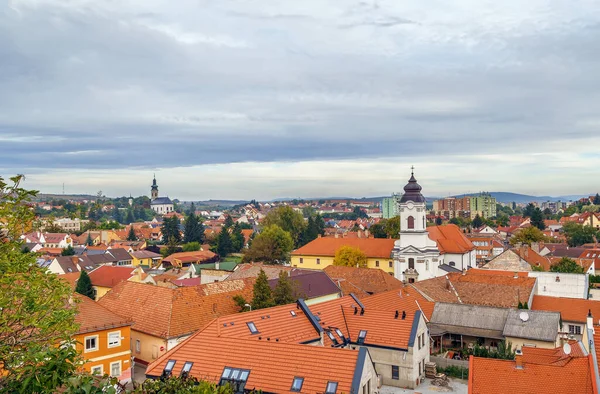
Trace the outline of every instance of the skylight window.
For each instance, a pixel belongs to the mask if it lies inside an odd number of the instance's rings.
[[[292,317],[296,317],[297,316],[296,312],[292,310],[291,312],[290,310],[290,313]]]
[[[300,392],[303,384],[304,378],[302,377],[294,377],[290,391],[295,392]]]
[[[167,378],[167,377],[171,376],[173,369],[176,363],[176,360],[168,360],[168,361],[163,371],[162,376],[163,377]]]
[[[257,334],[259,332],[256,327],[254,323],[252,322],[248,322],[246,323],[249,329],[252,334]]]
[[[183,378],[187,378],[189,375],[189,371],[190,373],[193,363],[193,362],[186,361],[184,365],[180,374],[180,376]]]
[[[338,343],[338,342],[335,337],[331,331],[327,331],[327,334],[330,339],[334,344],[335,345],[339,344]]]
[[[360,330],[358,337],[358,339],[357,343],[360,344],[364,343],[365,338],[367,334],[367,331],[365,330]]]
[[[222,374],[219,384],[221,386],[229,385],[234,393],[243,393],[245,385],[248,379],[250,371],[243,369],[229,367],[225,367]]]
[[[329,381],[327,384],[325,394],[335,394],[337,391],[338,383],[336,382]]]
[[[340,329],[335,329],[336,334],[344,341],[345,341],[345,337]]]

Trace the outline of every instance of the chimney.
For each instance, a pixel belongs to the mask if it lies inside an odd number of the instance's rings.
[[[449,292],[450,288],[450,282],[448,277],[446,275],[445,280],[446,278],[445,282],[445,286],[446,290],[448,290]]]
[[[517,279],[519,276],[518,277],[518,272],[515,271],[514,274],[513,278]]]
[[[357,232],[357,236],[358,238],[362,238],[362,234],[361,230],[358,230]]]
[[[516,369],[522,369],[524,368],[523,364],[522,355],[522,351],[519,349],[515,351],[515,357]]]
[[[463,267],[462,274],[464,277],[466,275],[466,271],[468,271],[464,268]]]
[[[220,269],[220,263],[218,260],[215,264],[215,269],[218,270]]]
[[[590,330],[594,331],[593,321],[593,317],[590,308],[588,311],[586,326],[587,324],[587,329],[592,329]]]

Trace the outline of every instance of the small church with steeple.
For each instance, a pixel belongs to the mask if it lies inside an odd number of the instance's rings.
[[[393,251],[395,277],[407,283],[443,276],[449,272],[459,272],[464,269],[475,267],[475,248],[458,227],[453,225],[427,227],[426,217],[427,213],[425,197],[421,193],[422,188],[417,181],[412,170],[410,179],[404,188],[404,193],[399,201],[400,227],[399,239],[395,243]]]
[[[158,187],[155,176],[154,177],[153,182],[151,188],[151,201],[150,206],[156,213],[161,214],[166,214],[174,211],[174,205],[172,201],[171,201],[169,197],[159,197]]]

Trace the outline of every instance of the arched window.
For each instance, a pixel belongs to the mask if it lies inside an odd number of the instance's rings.
[[[452,261],[448,263],[450,264],[449,265],[453,267],[457,264],[456,263]]]
[[[408,229],[414,229],[415,224],[415,220],[413,216],[409,216],[407,219]]]
[[[408,268],[410,269],[414,269],[415,267],[414,262],[414,258],[409,258],[408,263]]]

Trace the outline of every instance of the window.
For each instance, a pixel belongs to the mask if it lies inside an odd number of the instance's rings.
[[[320,264],[320,258],[317,258],[316,261],[317,264]]]
[[[408,224],[407,228],[410,229],[414,229],[415,224],[415,220],[413,216],[409,216],[407,219],[407,224]]]
[[[581,327],[577,325],[569,325],[569,334],[580,335],[581,335]]]
[[[231,387],[234,393],[244,393],[244,387],[247,381],[250,371],[248,370],[240,369],[229,367],[225,367],[220,380],[219,385],[222,386],[229,384]]]
[[[449,266],[451,266],[453,267],[457,264],[455,262],[451,261],[450,263],[449,261]]]
[[[111,371],[110,375],[114,377],[117,377],[121,375],[121,361],[117,361],[119,362],[114,362],[110,364],[110,371]]]
[[[92,375],[103,375],[103,366],[101,365],[97,366],[95,366],[91,368],[91,371]]]
[[[140,340],[136,340],[135,347],[136,352],[139,353],[141,352],[141,344]]]
[[[300,377],[294,377],[290,391],[297,392],[301,391],[301,390],[303,383],[304,378]]]
[[[415,265],[414,258],[409,258],[409,262],[408,263],[409,269],[414,269],[415,267]]]
[[[180,374],[180,377],[187,378],[189,375],[189,371],[190,373],[193,363],[193,362],[186,361],[184,365]]]
[[[419,361],[419,377],[422,373],[422,370],[421,361]]]
[[[290,313],[292,317],[296,317],[297,316],[296,312],[292,310],[291,312],[290,310]]]
[[[376,261],[375,264],[376,267],[379,267],[379,261]]]
[[[171,374],[174,367],[176,363],[176,360],[168,360],[168,361],[163,371],[162,377],[169,377]]]
[[[252,334],[257,334],[259,332],[256,327],[254,323],[252,322],[248,322],[246,323],[248,327]]]
[[[429,261],[427,260],[425,261],[426,269],[427,270],[429,270]]]
[[[110,348],[117,347],[121,345],[121,335],[120,331],[115,331],[117,332],[112,332],[108,333],[108,347]]]
[[[338,384],[337,382],[328,381],[325,392],[325,394],[335,394],[337,390]]]
[[[358,339],[357,343],[359,344],[363,344],[367,334],[367,331],[365,330],[360,330],[358,337]]]
[[[300,258],[299,261],[300,264],[303,264],[303,258]]]
[[[394,366],[393,364],[392,369],[392,379],[395,380],[399,380],[399,366]]]
[[[393,268],[393,261],[389,261],[389,268]]]
[[[345,337],[340,329],[335,329],[336,333],[342,340],[343,341],[345,341]]]
[[[85,337],[85,352],[89,352],[98,350],[98,336],[97,335],[93,336]]]
[[[421,347],[421,337],[419,334],[418,339],[418,348],[420,351]]]
[[[333,343],[335,345],[339,344],[338,343],[338,342],[335,337],[331,331],[328,331],[326,332],[329,338]]]

